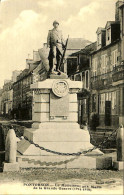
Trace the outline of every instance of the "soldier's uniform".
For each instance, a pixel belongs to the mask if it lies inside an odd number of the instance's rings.
[[[50,71],[51,73],[54,69],[54,65],[56,64],[56,70],[58,71],[60,64],[62,53],[62,48],[63,42],[62,31],[61,31],[57,29],[53,28],[52,30],[49,30],[47,40],[47,46],[50,47],[50,50],[48,58],[49,60]]]

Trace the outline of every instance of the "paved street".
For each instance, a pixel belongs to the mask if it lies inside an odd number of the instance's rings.
[[[3,172],[0,173],[0,183],[7,182],[30,182],[38,180],[36,181],[40,182],[49,182],[61,180],[72,180],[78,179],[83,182],[86,181],[96,181],[96,183],[99,183],[103,181],[104,180],[108,180],[110,184],[116,183],[117,180],[123,180],[123,171],[104,170],[97,170],[79,169],[68,169],[44,168],[29,168],[25,169],[21,169],[18,174],[18,172]]]
[[[123,189],[122,190],[123,182],[123,171],[100,170],[98,170],[78,169],[22,169],[19,173],[17,172],[12,173],[8,172],[9,173],[0,173],[0,185],[4,184],[5,185],[8,183],[12,185],[16,183],[20,183],[28,185],[32,184],[47,183],[47,184],[54,183],[59,183],[68,185],[79,184],[88,186],[89,189],[92,190],[91,188],[97,188],[97,190],[107,189],[110,190],[115,190],[120,189],[120,193]]]

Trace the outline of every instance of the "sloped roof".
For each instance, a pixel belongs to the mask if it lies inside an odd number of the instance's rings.
[[[97,33],[103,31],[107,30],[106,29],[102,27],[98,27],[97,31],[95,32]]]
[[[83,49],[81,49],[81,50],[71,54],[70,56],[77,56],[79,54],[84,54],[89,55],[91,52],[96,51],[97,47],[97,42],[93,42],[95,43],[92,43],[88,45]]]
[[[111,25],[112,24],[119,24],[121,22],[117,21],[107,21],[105,28]]]
[[[71,49],[69,50],[74,49],[72,50],[76,49],[78,50],[82,49],[87,45],[91,43],[90,41],[86,40],[83,38],[69,38],[68,43],[67,50]]]

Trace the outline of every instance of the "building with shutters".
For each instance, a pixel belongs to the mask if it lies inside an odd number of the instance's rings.
[[[93,117],[97,115],[96,129],[112,129],[119,126],[119,124],[124,124],[124,3],[121,1],[117,1],[116,6],[115,21],[107,21],[107,22],[104,28],[99,27],[96,32],[97,38],[97,47],[95,51],[91,52],[90,57],[90,77],[91,105],[90,104],[91,109],[90,118],[91,124],[94,119]]]
[[[36,75],[32,72],[39,67],[40,67],[38,70],[41,69],[41,62],[40,55],[39,57],[38,51],[33,51],[33,59],[26,59],[26,68],[18,75],[16,80],[13,84],[13,118],[17,119],[26,120],[31,120],[32,118],[32,103],[33,93],[30,88],[30,85],[35,82],[39,80],[40,80],[40,78],[39,74]],[[38,71],[37,72],[38,74]]]
[[[1,89],[0,100],[0,105],[1,103],[0,108],[1,106],[0,110],[0,114],[4,116],[9,117],[7,116],[11,117],[13,105],[13,81],[9,80],[5,80],[4,83],[2,91]]]
[[[90,62],[90,55],[91,51],[97,50],[96,49],[96,42],[87,46],[83,49],[68,56],[67,61],[67,73],[71,80],[77,81],[81,81],[82,83],[82,89],[78,94],[78,111],[79,109],[78,116],[78,122],[82,125],[88,123],[89,123],[90,105]]]

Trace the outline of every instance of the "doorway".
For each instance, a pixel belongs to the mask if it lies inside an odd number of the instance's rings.
[[[111,101],[105,101],[105,126],[111,126]]]

